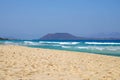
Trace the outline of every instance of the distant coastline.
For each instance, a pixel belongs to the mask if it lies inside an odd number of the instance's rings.
[[[18,38],[20,39],[16,38],[12,39],[13,38],[6,38],[8,37],[4,38],[0,36],[0,40],[39,40],[48,41],[46,40],[53,41],[57,40],[61,41],[65,41],[63,40],[67,41],[71,41],[76,40],[74,41],[85,40],[120,40],[120,37],[100,37],[102,36],[98,37],[100,36],[96,37],[88,37],[80,36],[76,36],[72,34],[68,33],[49,33],[39,38],[35,39],[24,39],[20,38],[22,39]]]
[[[7,38],[4,38],[0,37],[0,40],[11,40]]]

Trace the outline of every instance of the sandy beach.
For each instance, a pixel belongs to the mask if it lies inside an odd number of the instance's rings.
[[[31,48],[19,46],[5,45],[1,45],[0,48],[0,80],[120,80],[120,57],[106,56],[105,55],[91,54],[79,52],[63,51],[57,50],[41,49],[35,48]]]

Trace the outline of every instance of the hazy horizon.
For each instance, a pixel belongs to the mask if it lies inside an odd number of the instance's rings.
[[[120,33],[120,0],[74,0],[59,0],[61,1],[53,0],[52,1],[46,0],[42,1],[36,0],[37,1],[29,0],[19,0],[21,1],[15,0],[3,0],[5,1],[0,1],[0,37],[4,37],[22,39],[37,39],[49,33],[69,33],[74,35],[77,36],[87,37],[102,34]]]

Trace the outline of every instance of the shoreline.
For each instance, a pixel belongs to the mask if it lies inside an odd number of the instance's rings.
[[[93,54],[97,55],[110,56],[115,57],[119,57],[120,59],[120,56],[109,54],[105,54],[101,53],[103,54],[99,53],[87,52],[78,51],[70,50],[61,50],[63,49],[59,50],[61,49],[55,49],[43,48],[32,47],[26,46],[22,46],[24,47],[33,48],[40,49],[53,50],[60,51],[64,51],[73,52],[74,54],[74,52],[86,54],[91,54],[95,55]]]
[[[64,50],[60,49],[62,50],[58,49],[55,49],[43,48],[31,47],[27,46],[15,45],[9,45],[12,46],[18,46],[31,48],[38,49],[42,49],[49,50],[62,51],[74,52],[86,54],[91,54],[95,55],[93,54],[97,55],[110,56],[115,57],[119,57],[120,59],[120,56],[114,55],[110,54],[112,55],[108,54],[104,54],[98,53],[88,52],[84,52],[71,50]]]
[[[87,54],[90,55],[88,54],[92,55],[96,55],[105,56],[112,57],[116,57],[120,58],[120,56],[109,55],[97,53],[87,52],[82,52],[70,50],[65,50],[55,49],[43,48],[32,47],[19,45],[11,45],[5,44],[7,45],[0,45],[1,46],[13,46],[24,47],[34,49],[42,49],[47,50],[58,51],[71,52],[75,53],[79,53],[82,54],[80,53],[85,54]]]
[[[93,54],[81,52],[68,51],[60,50],[46,49],[38,48],[34,48],[23,46],[5,45],[0,45],[0,71],[1,75],[0,76],[0,80],[40,80],[40,79],[47,80],[67,80],[65,79],[72,80],[99,80],[97,79],[104,80],[109,80],[107,79],[114,80],[119,80],[120,78],[120,58],[115,56],[110,56],[97,54]]]
[[[96,53],[90,52],[84,52],[80,51],[68,50],[64,50],[60,49],[62,50],[58,49],[55,49],[43,48],[32,47],[26,46],[22,46],[20,47],[25,47],[37,49],[42,49],[49,50],[62,51],[72,52],[75,53],[73,52],[78,53],[86,54],[90,55],[88,54],[93,55],[91,54],[96,55],[108,56],[115,57],[119,57],[120,59],[120,56],[113,55],[107,54]],[[13,46],[14,46],[14,45],[13,44]],[[19,46],[19,45],[18,44],[18,46]]]
[[[115,57],[119,57],[120,59],[120,56],[107,54],[96,53],[90,52],[83,52],[71,50],[64,50],[60,49],[62,50],[58,49],[55,49],[43,48],[32,47],[28,46],[17,45],[13,45],[9,44],[11,45],[7,44],[0,44],[0,46],[12,46],[25,47],[35,49],[42,49],[49,50],[62,51],[72,52],[75,53],[73,52],[77,53],[90,54],[97,55],[108,56]]]
[[[30,40],[26,41],[28,40],[18,41],[14,40],[16,41],[5,41],[1,42],[1,44],[10,45],[17,45],[30,47],[35,48],[33,47],[38,48],[44,48],[48,49],[61,50],[70,51],[79,52],[92,53],[99,54],[103,55],[116,56],[120,57],[120,49],[119,45],[120,47],[120,42],[115,41],[111,42],[107,41],[93,41],[87,40],[89,41],[85,41],[73,42],[75,41],[71,42],[69,42],[65,41],[67,42],[61,41],[63,42],[59,41],[37,41],[33,40],[29,41]]]

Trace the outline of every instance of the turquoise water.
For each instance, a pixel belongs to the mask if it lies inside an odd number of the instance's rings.
[[[120,58],[120,40],[87,40],[71,41],[56,41],[58,40],[54,41],[47,41],[31,40],[2,40],[1,39],[0,44],[4,44],[4,45],[8,44],[17,45],[26,46],[36,48],[44,48],[51,49],[64,50],[73,51],[82,52],[86,52],[98,54],[108,55],[115,56],[119,56]]]

